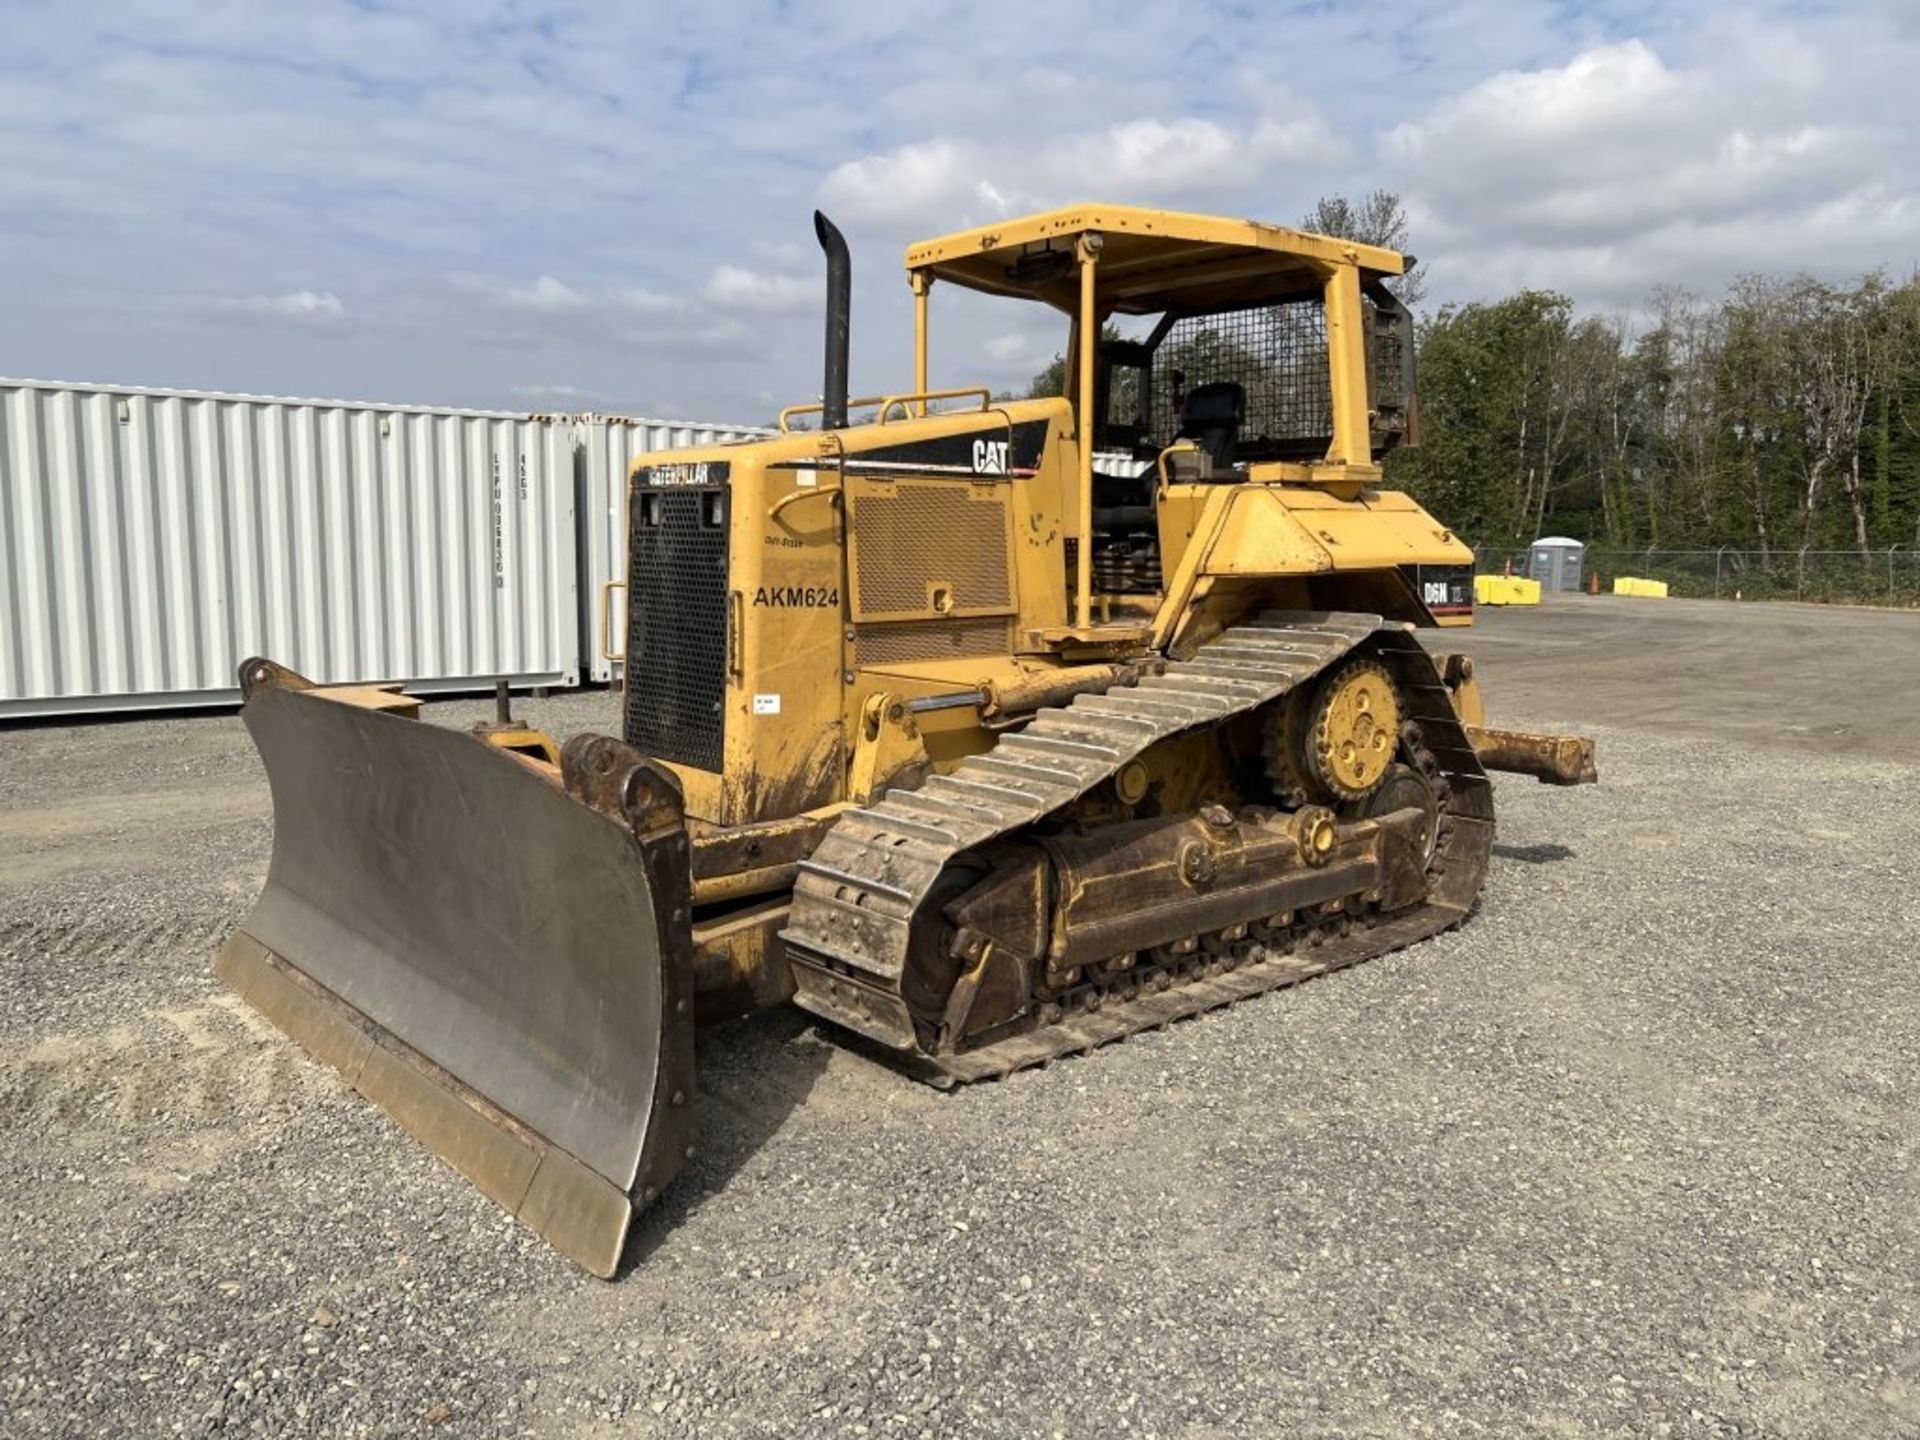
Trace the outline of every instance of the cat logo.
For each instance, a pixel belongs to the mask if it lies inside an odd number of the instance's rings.
[[[1006,474],[1009,442],[981,439],[975,439],[972,449],[972,466],[975,473],[996,474]]]

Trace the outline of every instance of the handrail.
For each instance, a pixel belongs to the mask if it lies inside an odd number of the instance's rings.
[[[812,401],[784,407],[779,414],[778,425],[781,432],[788,432],[791,428],[788,422],[791,417],[812,413],[822,412],[825,407],[825,401]],[[849,409],[879,405],[887,397],[881,396],[854,397],[847,402]]]
[[[603,583],[601,599],[601,629],[599,646],[601,658],[614,662],[621,662],[625,658],[611,649],[612,615],[612,596],[615,589],[626,590],[629,582],[614,580]]]
[[[981,386],[964,387],[852,398],[848,402],[848,410],[878,407],[880,412],[879,424],[889,423],[888,414],[895,407],[933,400],[978,396],[981,402],[980,408],[983,412],[991,407],[992,400],[990,388]],[[779,414],[778,426],[783,433],[791,430],[790,419],[803,415],[823,412],[824,401],[812,401],[784,407]]]
[[[981,403],[979,408],[983,412],[991,408],[992,400],[990,388],[981,386],[964,387],[911,392],[885,397],[881,400],[878,423],[882,425],[890,423],[890,413],[896,407],[908,407],[915,402],[919,402],[975,396],[979,397]]]
[[[1173,454],[1199,450],[1198,445],[1190,439],[1179,439],[1161,449],[1155,461],[1160,490],[1172,484],[1168,461]]]
[[[790,506],[805,498],[818,495],[839,496],[841,492],[841,486],[837,482],[823,485],[815,485],[798,488],[775,500],[769,508],[767,518],[771,520],[776,519]]]

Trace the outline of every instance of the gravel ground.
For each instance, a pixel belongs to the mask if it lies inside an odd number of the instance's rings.
[[[1570,792],[1500,779],[1500,841],[1482,912],[1463,930],[1371,964],[1044,1070],[944,1096],[901,1080],[786,1011],[701,1034],[698,1160],[663,1205],[640,1221],[631,1272],[609,1285],[575,1271],[213,984],[207,962],[262,880],[271,834],[264,783],[233,715],[15,728],[0,733],[0,1193],[10,1258],[0,1273],[0,1432],[9,1435],[1240,1435],[1920,1435],[1920,1203],[1914,1163],[1920,1068],[1914,792],[1920,777],[1920,618],[1778,607],[1567,599],[1531,612],[1490,613],[1470,637],[1500,722],[1587,725],[1599,740],[1603,784]],[[560,731],[615,723],[608,695],[526,702],[526,717]],[[433,719],[462,724],[484,704],[434,704]]]

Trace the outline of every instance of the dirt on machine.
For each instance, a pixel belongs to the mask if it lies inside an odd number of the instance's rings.
[[[397,686],[320,686],[263,658],[243,666],[244,716],[273,788],[275,843],[265,892],[216,962],[233,988],[505,1207],[594,1274],[616,1274],[630,1226],[691,1155],[696,1025],[791,1001],[905,1073],[944,1087],[1004,1075],[1416,943],[1469,916],[1493,850],[1492,768],[1568,785],[1596,779],[1590,740],[1487,729],[1473,663],[1448,643],[1472,618],[1472,550],[1409,497],[1383,487],[1383,459],[1416,437],[1412,321],[1390,284],[1407,262],[1392,250],[1246,221],[1089,204],[910,246],[916,374],[897,395],[848,396],[850,257],[837,229],[815,215],[828,270],[824,399],[788,409],[770,438],[642,457],[628,475],[628,579],[604,595],[604,629],[624,607],[619,735],[554,739],[502,719],[467,733],[425,723]],[[1051,307],[1067,322],[1065,395],[1021,400],[930,384],[929,294],[938,285]]]

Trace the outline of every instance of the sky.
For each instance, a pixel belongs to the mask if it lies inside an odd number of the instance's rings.
[[[1635,310],[1657,284],[1715,297],[1741,272],[1908,275],[1920,261],[1920,0],[1780,0],[1736,6],[1648,0],[1430,0],[959,4],[621,3],[617,0],[6,0],[0,7],[0,375],[521,410],[593,410],[756,424],[819,392],[822,268],[809,215],[822,207],[854,247],[853,385],[856,393],[910,388],[911,306],[900,258],[909,241],[1082,199],[1295,222],[1323,195],[1387,188],[1403,196],[1433,306],[1542,286],[1572,294],[1584,310]],[[932,382],[1020,388],[1061,347],[1064,322],[1040,308],[935,288]]]

